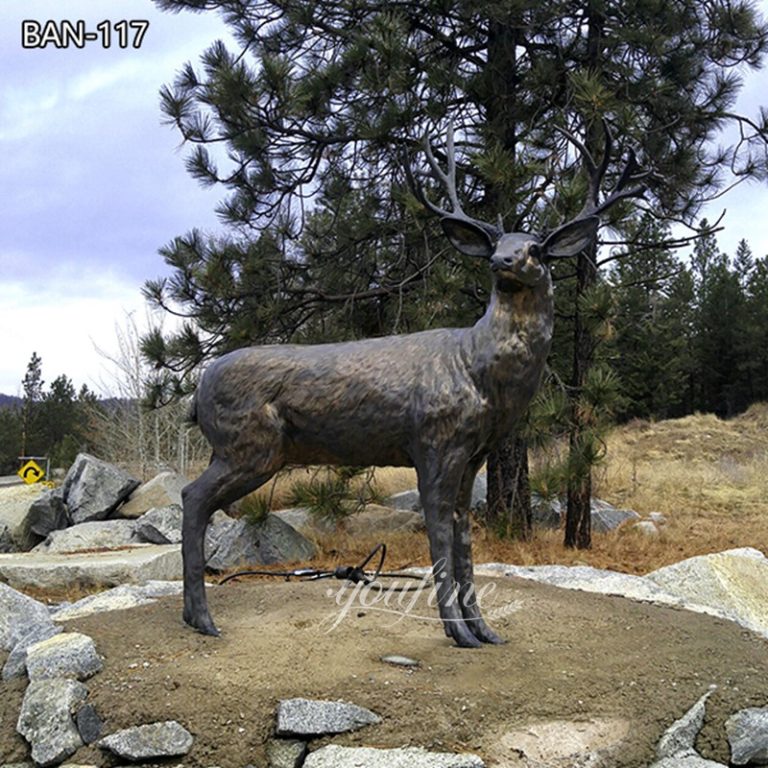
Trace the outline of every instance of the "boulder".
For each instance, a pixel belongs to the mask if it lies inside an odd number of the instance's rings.
[[[712,689],[699,698],[697,702],[679,719],[672,724],[664,733],[657,747],[657,757],[662,758],[672,758],[680,754],[693,750],[696,739],[704,723],[706,701],[712,693]]]
[[[730,717],[726,722],[726,732],[731,751],[731,763],[736,766],[747,765],[768,765],[768,708],[750,708],[741,710]]]
[[[0,496],[0,552],[12,552],[29,548],[38,540],[29,536],[25,526],[30,507],[34,500],[39,494],[39,488],[24,485],[16,487],[6,488]]]
[[[322,533],[331,533],[336,530],[336,526],[332,521],[312,515],[308,508],[297,507],[274,511],[273,515],[298,531],[304,531]]]
[[[37,625],[51,625],[51,621],[48,609],[44,604],[17,591],[7,584],[0,583],[0,648],[9,651]],[[4,558],[12,558],[16,555],[0,555]]]
[[[384,505],[389,508],[419,512],[423,516],[423,511],[418,490],[414,489],[394,494],[385,500]],[[479,513],[483,513],[486,507],[487,491],[487,475],[485,471],[481,471],[477,475],[473,484],[470,505],[471,512]]]
[[[662,737],[657,747],[658,760],[652,764],[649,768],[728,768],[722,764],[714,762],[701,757],[694,748],[695,741],[704,721],[706,700],[711,694],[711,690],[699,699],[690,710],[668,728]]]
[[[120,509],[120,516],[131,518],[139,518],[153,508],[160,508],[172,505],[182,506],[181,490],[189,481],[183,476],[170,470],[160,473],[153,478],[136,489]]]
[[[367,725],[379,723],[382,718],[369,710],[350,703],[338,701],[311,700],[300,698],[280,700],[278,707],[276,731],[277,736],[294,736],[302,738],[309,738],[326,734],[336,734],[359,729]]]
[[[344,522],[344,530],[353,535],[359,535],[367,533],[406,532],[423,530],[425,526],[424,519],[421,513],[407,510],[399,510],[371,504],[362,511],[347,518]]]
[[[684,598],[687,604],[730,619],[763,635],[768,637],[768,604],[765,600],[765,592],[768,581],[768,560],[760,551],[750,548],[740,548],[712,554],[693,557],[649,573],[645,579],[668,592]]]
[[[419,494],[417,490],[408,490],[390,496],[385,502],[386,506],[391,508],[412,511],[421,512],[422,510]]]
[[[307,753],[307,742],[301,740],[276,738],[268,741],[266,749],[268,768],[300,768]]]
[[[103,664],[96,651],[94,642],[89,636],[75,632],[65,632],[35,643],[28,648],[26,664],[29,680],[35,680],[62,677],[84,680],[101,671]]]
[[[171,544],[182,543],[182,527],[183,511],[181,506],[176,504],[169,505],[150,509],[135,521],[135,532],[145,542],[157,544]]]
[[[53,589],[77,583],[87,586],[113,586],[129,583],[142,583],[153,580],[167,581],[182,579],[182,564],[181,551],[179,545],[137,545],[132,548],[108,551],[68,554],[32,552],[0,555],[0,578],[19,588]]]
[[[478,473],[474,481],[471,495],[470,510],[476,513],[483,513],[487,506],[487,473],[484,471]]]
[[[51,553],[68,553],[90,550],[116,549],[137,544],[140,540],[134,529],[134,520],[104,520],[84,522],[64,529],[51,532],[44,541],[33,548],[32,552]]]
[[[304,768],[358,768],[362,766],[369,768],[484,768],[485,764],[479,756],[472,754],[437,753],[414,747],[390,749],[347,747],[335,745],[327,745],[309,754],[303,765]]]
[[[39,641],[47,639],[63,631],[62,628],[52,622],[33,624],[30,628],[16,644],[11,651],[2,670],[2,680],[8,680],[23,676],[26,672],[27,649]]]
[[[206,566],[212,570],[219,571],[234,567],[300,561],[311,559],[316,553],[314,545],[296,530],[275,516],[270,514],[261,523],[253,525],[244,520],[231,520],[209,529],[210,535],[206,542]]]
[[[79,618],[97,613],[119,610],[123,610],[150,603],[163,596],[181,594],[183,590],[183,585],[181,581],[151,581],[146,584],[138,585],[121,585],[87,597],[70,604],[64,604],[51,612],[52,618],[59,622]]]
[[[535,527],[550,529],[558,529],[563,519],[563,506],[561,501],[557,498],[546,498],[534,493],[531,494],[532,517],[532,522]]]
[[[591,499],[591,519],[592,531],[596,533],[605,533],[615,529],[628,520],[640,520],[640,515],[636,512],[632,510],[619,509],[608,503],[599,499]]]
[[[75,720],[79,734],[84,744],[88,745],[94,742],[100,737],[103,724],[93,705],[86,703],[78,711]]]
[[[58,764],[77,751],[83,744],[74,719],[78,710],[83,704],[87,696],[87,688],[81,683],[71,679],[57,678],[31,681],[26,690],[17,724],[17,730],[31,745],[31,756],[37,766],[46,766]]]
[[[51,532],[68,527],[71,523],[68,508],[64,500],[63,486],[43,492],[30,506],[25,521],[25,528],[29,542],[36,542],[46,538]]]
[[[193,741],[192,735],[176,721],[165,721],[122,730],[101,739],[97,745],[110,751],[119,757],[132,761],[139,761],[167,757],[179,756],[187,754],[191,748]]]
[[[642,520],[631,525],[633,530],[650,538],[654,538],[659,536],[659,529],[653,521],[649,520]]]
[[[141,484],[123,470],[85,453],[80,453],[66,475],[62,488],[64,497],[68,508],[71,521],[75,524],[93,520],[101,520],[110,516],[125,499]]]

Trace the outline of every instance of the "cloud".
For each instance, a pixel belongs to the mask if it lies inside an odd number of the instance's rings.
[[[3,354],[0,358],[0,393],[21,394],[21,381],[32,353],[36,352],[42,359],[44,381],[49,383],[62,373],[71,378],[78,389],[84,383],[92,390],[107,395],[114,392],[114,367],[100,350],[113,355],[117,345],[117,330],[126,328],[126,316],[132,313],[139,328],[144,332],[149,326],[145,305],[138,286],[106,271],[100,274],[84,273],[63,269],[35,285],[25,282],[4,280],[0,285],[0,335],[3,339]]]

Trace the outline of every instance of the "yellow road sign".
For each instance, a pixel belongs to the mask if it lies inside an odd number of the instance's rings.
[[[45,473],[35,461],[30,460],[19,469],[17,473],[26,484],[33,484],[43,479],[45,475]]]

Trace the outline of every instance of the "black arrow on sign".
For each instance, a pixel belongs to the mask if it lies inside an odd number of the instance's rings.
[[[36,479],[42,474],[40,470],[32,466],[25,468],[23,474],[23,478],[26,480],[31,472],[32,473],[32,477]]]

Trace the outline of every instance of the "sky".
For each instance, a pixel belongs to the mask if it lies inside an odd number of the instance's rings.
[[[146,327],[148,310],[140,291],[145,280],[170,274],[157,249],[194,227],[212,231],[219,228],[214,210],[222,190],[204,189],[184,170],[185,150],[175,129],[162,123],[158,93],[187,60],[197,64],[200,54],[216,39],[230,40],[225,24],[214,13],[161,14],[150,0],[1,0],[0,11],[0,200],[0,393],[18,396],[27,364],[34,351],[42,358],[43,378],[49,383],[60,374],[105,396],[115,391],[114,368],[106,358],[117,355],[118,336],[126,331],[129,316],[141,327]],[[768,185],[752,183],[729,192],[706,212],[711,220],[728,209],[718,241],[721,249],[732,254],[739,240],[744,237],[758,256],[768,253]],[[99,22],[109,21],[112,45],[104,49],[100,39],[80,47],[23,48],[22,20],[84,20],[87,32],[96,32]],[[768,69],[747,78],[737,108],[756,117],[759,103],[768,103]],[[119,48],[117,22],[147,20],[149,24],[139,47]],[[768,18],[768,0],[757,3]]]

